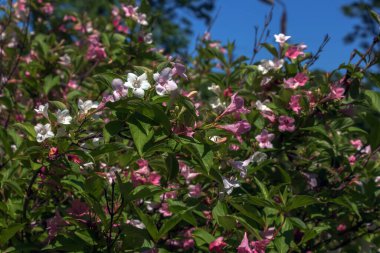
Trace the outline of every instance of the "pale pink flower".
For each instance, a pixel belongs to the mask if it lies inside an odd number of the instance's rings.
[[[224,237],[218,237],[218,238],[210,243],[209,247],[209,251],[212,252],[222,253],[224,252],[223,249],[226,245],[227,247],[227,243],[224,242]]]
[[[155,73],[153,76],[153,77],[156,82],[156,93],[161,96],[168,94],[169,94],[174,91],[177,90],[178,87],[176,83],[172,78],[172,69],[168,68],[164,68],[160,73]]]
[[[227,52],[227,50],[221,46],[220,42],[213,42],[208,44],[210,45],[209,46],[212,48],[214,48],[218,50],[222,53],[223,53],[223,54]]]
[[[188,165],[181,161],[179,163],[180,173],[185,179],[187,184],[189,184],[191,180],[198,176],[201,173],[197,173],[192,170]]]
[[[50,3],[45,3],[43,7],[41,8],[42,12],[48,15],[52,15],[54,11],[54,6]]]
[[[230,146],[229,144],[229,150],[236,151],[240,150],[240,146],[235,144],[231,144]]]
[[[300,104],[300,101],[301,95],[292,95],[290,100],[289,105],[291,109],[292,110],[297,114],[299,114],[301,112],[302,108]]]
[[[283,46],[286,42],[287,40],[291,38],[291,36],[286,36],[285,34],[279,33],[281,34],[275,34],[274,37],[276,42],[280,44],[280,46]]]
[[[294,118],[286,116],[280,116],[278,120],[279,122],[279,131],[282,132],[292,132],[296,129],[295,128],[294,122],[295,122]]]
[[[188,186],[189,194],[190,197],[196,198],[200,197],[202,192],[202,188],[200,184],[195,184],[197,185],[190,185]]]
[[[270,142],[274,139],[275,135],[272,133],[268,133],[268,132],[265,128],[261,133],[261,134],[256,136],[255,138],[259,143],[259,147],[262,148],[273,148],[273,144]]]
[[[363,146],[363,144],[361,140],[359,139],[353,139],[355,140],[350,140],[350,142],[352,145],[353,146],[354,146],[356,150],[360,150]]]
[[[172,216],[172,212],[170,212],[168,203],[162,203],[162,204],[158,211],[165,217],[169,217]]]
[[[246,231],[244,235],[244,236],[240,244],[237,249],[237,253],[254,253],[252,249],[250,247]]]
[[[183,78],[186,79],[188,78],[186,74],[185,75],[186,69],[186,68],[183,64],[179,63],[174,63],[174,65],[171,71],[171,74],[174,76],[178,76]]]

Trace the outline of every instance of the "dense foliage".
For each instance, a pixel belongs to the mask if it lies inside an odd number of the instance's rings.
[[[127,2],[109,7],[111,15],[90,15],[60,8],[60,15],[56,15],[54,2],[18,0],[2,5],[4,12],[0,17],[0,179],[0,249],[4,252],[226,252],[252,253],[275,252],[377,252],[380,244],[380,176],[378,153],[380,146],[380,94],[361,85],[372,62],[372,51],[361,54],[330,72],[313,72],[308,70],[318,57],[308,52],[305,44],[296,44],[285,34],[275,34],[273,44],[261,43],[260,47],[273,55],[273,59],[250,64],[247,57],[234,57],[234,44],[222,45],[207,33],[198,42],[196,56],[185,66],[184,61],[157,48],[151,34],[155,27],[151,22],[152,13],[148,2],[142,1],[139,7]],[[376,36],[372,45],[379,43]]]

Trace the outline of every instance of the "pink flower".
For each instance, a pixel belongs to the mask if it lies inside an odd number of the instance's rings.
[[[197,185],[190,185],[188,186],[189,194],[190,197],[197,198],[201,196],[202,189],[200,184],[195,184]]]
[[[169,217],[172,216],[172,212],[170,212],[168,203],[162,203],[162,204],[158,211],[165,217]]]
[[[294,78],[284,79],[284,83],[286,88],[296,89],[297,88],[300,86],[304,86],[309,79],[308,76],[302,73],[297,73],[297,74]]]
[[[299,114],[301,112],[302,108],[300,105],[300,101],[301,95],[292,95],[290,100],[289,105],[291,109],[292,110],[297,114]]]
[[[279,119],[279,128],[280,132],[293,132],[295,130],[294,121],[295,121],[294,118],[286,116],[280,116]]]
[[[273,148],[273,144],[270,142],[274,139],[275,135],[271,133],[267,133],[269,132],[265,129],[261,132],[261,134],[256,136],[255,138],[259,143],[260,148]]]
[[[345,88],[337,86],[338,85],[332,85],[330,88],[330,92],[328,96],[331,99],[340,99],[344,98]]]
[[[305,53],[302,51],[304,50],[308,47],[307,46],[303,44],[299,44],[301,45],[296,45],[290,46],[287,50],[285,54],[285,56],[291,59],[297,59],[299,55],[300,56],[304,56]]]
[[[247,233],[245,232],[243,239],[237,249],[237,253],[254,253],[250,247],[249,242],[247,237]]]
[[[219,118],[224,116],[225,115],[233,113],[244,114],[246,114],[250,112],[250,110],[245,108],[244,105],[244,99],[241,97],[236,95],[238,94],[236,93],[231,96],[231,103],[219,117]]]
[[[224,251],[223,252],[223,247],[227,246],[227,242],[226,244],[223,240],[225,239],[222,237],[218,237],[217,239],[210,243],[209,247],[209,251],[212,252],[223,253]]]
[[[56,211],[55,216],[47,220],[47,229],[49,237],[49,240],[55,238],[62,227],[68,225],[69,223],[64,220],[61,216],[58,211]]]
[[[227,50],[221,46],[220,42],[212,42],[214,43],[209,43],[209,46],[212,48],[214,48],[218,50],[222,53],[223,53],[223,54],[227,52]]]
[[[361,140],[359,139],[353,139],[355,140],[351,140],[350,143],[354,146],[356,150],[360,150],[363,146],[363,144]]]
[[[201,173],[195,173],[188,165],[181,161],[179,163],[180,173],[185,179],[187,184],[189,184],[191,180],[198,176]]]
[[[355,164],[356,160],[356,159],[355,155],[350,155],[352,156],[349,156],[348,160],[351,166],[353,166]]]
[[[71,208],[70,208],[66,211],[72,216],[77,217],[81,217],[88,214],[89,212],[89,207],[85,204],[87,203],[82,202],[78,199],[76,199],[71,202]]]
[[[188,78],[186,74],[185,75],[186,69],[186,67],[182,64],[178,63],[174,63],[174,65],[171,71],[172,75],[174,76],[178,76],[183,78],[186,79]]]
[[[347,229],[346,225],[342,223],[343,224],[339,224],[336,229],[337,229],[338,232],[342,232],[346,230]]]
[[[253,253],[265,253],[267,245],[269,244],[271,240],[267,239],[263,239],[263,240],[256,241],[252,241],[251,244],[251,245],[253,248]]]
[[[43,12],[48,15],[52,15],[54,11],[54,6],[50,3],[45,3],[45,5],[41,8],[42,12]]]
[[[148,161],[143,159],[141,159],[137,161],[139,168],[138,170],[132,172],[132,176],[131,177],[132,181],[135,186],[142,184],[160,185],[160,181],[161,177],[157,172],[151,172],[149,168]]]
[[[229,147],[229,150],[234,151],[236,151],[240,150],[240,146],[235,144],[231,144]]]
[[[105,60],[103,59],[107,58],[107,53],[106,55],[105,48],[101,46],[100,47],[100,43],[96,45],[94,44],[90,44],[90,47],[89,45],[88,50],[86,56],[87,60],[93,60],[95,59],[100,60]]]
[[[239,142],[242,142],[241,135],[248,132],[251,128],[251,125],[246,121],[244,119],[233,124],[225,125],[218,125],[217,127],[224,130],[228,131],[235,135]]]

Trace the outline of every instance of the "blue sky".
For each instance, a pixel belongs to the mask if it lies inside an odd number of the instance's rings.
[[[347,33],[351,31],[353,26],[357,21],[344,16],[341,10],[342,5],[352,2],[348,0],[283,0],[286,4],[287,14],[287,34],[292,36],[291,43],[298,43],[302,42],[309,46],[307,51],[315,52],[318,48],[323,39],[325,34],[329,34],[331,38],[321,55],[320,59],[315,63],[314,68],[320,68],[326,70],[332,70],[344,62],[348,61],[351,52],[358,44],[345,44],[343,38]],[[215,11],[220,10],[218,17],[213,26],[211,32],[212,38],[223,42],[232,41],[236,41],[236,55],[246,55],[251,56],[253,40],[254,40],[254,26],[262,27],[264,22],[265,15],[269,12],[271,7],[257,0],[217,0]],[[274,43],[273,34],[280,33],[280,19],[282,11],[281,6],[277,5],[274,9],[272,22],[270,26],[271,34],[267,42]],[[199,22],[195,22],[194,27],[194,38],[198,35],[202,35],[206,29],[205,25]],[[271,57],[261,52],[255,60]],[[194,47],[195,39],[191,46]]]

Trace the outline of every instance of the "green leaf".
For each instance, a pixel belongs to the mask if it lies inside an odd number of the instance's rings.
[[[15,234],[23,228],[25,224],[22,224],[16,223],[9,226],[5,229],[1,230],[0,235],[0,244],[4,244],[8,242]]]
[[[67,109],[66,105],[63,103],[59,101],[49,101],[49,103],[57,108],[62,110]]]
[[[150,235],[155,242],[157,242],[159,239],[159,233],[151,217],[148,216],[143,213],[138,207],[134,206],[134,208],[139,217],[145,226]]]
[[[373,108],[378,111],[380,112],[380,93],[379,93],[375,91],[367,90],[366,89],[365,94]]]
[[[33,125],[29,123],[25,122],[26,123],[18,123],[14,124],[14,126],[22,130],[33,139],[35,140],[36,138],[36,133]]]
[[[178,174],[179,170],[179,166],[178,161],[175,155],[176,154],[169,154],[165,160],[166,165],[168,172],[168,180],[172,180],[175,179]]]
[[[376,12],[373,10],[371,10],[370,13],[371,16],[374,21],[377,22],[378,25],[380,25],[380,15]]]
[[[319,201],[315,198],[310,196],[304,195],[297,195],[290,199],[285,209],[288,211],[302,207],[306,207],[306,206],[319,203]]]
[[[262,46],[270,52],[275,58],[279,57],[279,55],[276,48],[271,44],[267,43],[261,43],[261,47]]]
[[[58,85],[60,80],[59,76],[54,76],[54,77],[51,75],[49,75],[44,78],[44,87],[43,85],[44,93],[47,95],[52,88]]]
[[[194,230],[192,234],[195,239],[198,246],[204,245],[205,244],[209,244],[216,239],[215,238],[214,236],[213,236],[205,230],[200,228],[198,228]]]
[[[76,236],[77,236],[82,240],[88,244],[91,245],[97,245],[97,244],[91,236],[88,231],[84,230],[80,231],[76,231],[74,232]]]
[[[124,122],[117,120],[113,121],[111,121],[105,125],[105,128],[110,135],[112,136],[116,135],[121,131],[123,130],[125,124],[124,123]]]
[[[182,219],[180,215],[175,215],[166,220],[165,220],[162,226],[159,231],[159,236],[160,238],[164,236],[166,234],[179,223]]]
[[[149,123],[142,117],[137,118],[139,114],[134,114],[129,118],[128,123],[134,143],[140,156],[142,157],[143,155],[143,151],[144,147],[152,138],[154,134],[154,132],[150,123]]]
[[[158,194],[160,194],[164,191],[158,186],[150,185],[140,185],[136,187],[130,192],[124,192],[125,196],[124,196],[126,201],[129,202],[138,199],[145,199],[149,197],[151,197]]]
[[[263,183],[255,177],[254,178],[254,179],[256,183],[260,189],[261,192],[266,200],[269,199],[269,193],[267,189]]]

